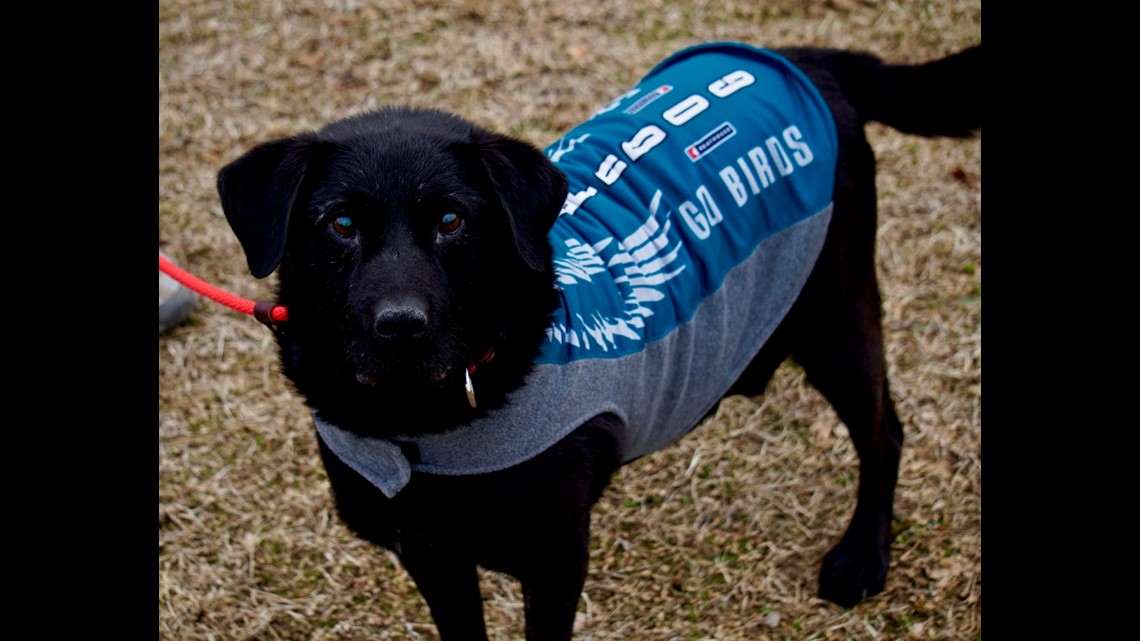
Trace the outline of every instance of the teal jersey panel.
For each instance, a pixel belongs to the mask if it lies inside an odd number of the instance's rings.
[[[642,81],[546,149],[547,156],[566,174],[571,188],[550,236],[560,300],[537,363],[566,363],[583,358],[613,358],[638,352],[690,320],[704,301],[721,286],[728,272],[752,255],[763,240],[827,208],[831,203],[837,144],[834,124],[824,100],[803,74],[779,54],[742,44],[710,43],[680,51],[658,65]]]

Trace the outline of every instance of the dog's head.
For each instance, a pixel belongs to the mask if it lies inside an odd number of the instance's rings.
[[[551,283],[548,233],[567,193],[565,177],[533,145],[487,131],[455,116],[436,111],[392,108],[343,119],[315,132],[261,144],[221,170],[217,184],[225,216],[244,249],[250,271],[260,279],[280,268],[280,302],[289,307],[289,350],[283,356],[286,373],[295,380],[306,377],[335,377],[338,385],[374,386],[381,381],[422,382],[439,386],[463,374],[461,369],[481,355],[511,323],[528,283]]]

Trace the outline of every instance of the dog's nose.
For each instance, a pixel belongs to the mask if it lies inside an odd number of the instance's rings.
[[[425,306],[414,302],[404,302],[381,306],[376,313],[374,327],[377,336],[384,340],[416,339],[422,337],[426,332],[428,324],[428,319]]]

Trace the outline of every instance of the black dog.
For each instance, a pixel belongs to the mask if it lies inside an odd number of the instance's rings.
[[[887,65],[867,54],[806,48],[767,52],[720,43],[682,51],[544,153],[531,146],[437,111],[393,108],[341,120],[318,131],[260,145],[219,172],[218,187],[224,211],[257,278],[279,270],[279,298],[291,320],[275,329],[284,372],[313,410],[322,454],[340,515],[358,535],[396,552],[427,600],[443,640],[486,639],[476,566],[512,574],[522,582],[528,640],[568,639],[587,570],[589,512],[619,466],[686,433],[728,393],[760,394],[777,366],[790,355],[846,423],[860,457],[858,503],[846,534],[822,561],[819,595],[846,608],[883,589],[889,558],[892,505],[903,432],[888,392],[874,256],[876,224],[875,162],[862,128],[870,119],[923,136],[967,136],[980,127],[980,47],[926,65]]]

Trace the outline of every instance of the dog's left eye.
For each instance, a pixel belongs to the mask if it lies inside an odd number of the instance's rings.
[[[439,230],[441,233],[450,235],[458,232],[462,225],[462,219],[457,214],[449,212],[442,215],[439,220],[438,225]]]
[[[331,225],[335,233],[342,237],[349,238],[356,234],[356,227],[354,222],[349,216],[338,216],[332,221]]]

